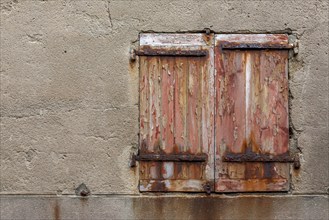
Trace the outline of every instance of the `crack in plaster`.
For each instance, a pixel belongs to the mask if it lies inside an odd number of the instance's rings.
[[[107,1],[106,10],[107,12],[110,25],[111,29],[113,27],[112,18],[111,19],[110,5],[110,0]]]

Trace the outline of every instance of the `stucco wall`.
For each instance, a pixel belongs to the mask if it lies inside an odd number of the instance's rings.
[[[138,143],[138,65],[129,62],[129,49],[137,44],[139,32],[176,32],[201,31],[206,27],[218,33],[293,33],[299,37],[299,54],[290,60],[289,68],[291,99],[291,148],[302,152],[301,170],[292,172],[292,194],[308,194],[319,195],[328,193],[329,144],[328,59],[329,42],[328,29],[328,0],[311,1],[297,0],[274,1],[269,0],[259,1],[178,1],[164,0],[160,1],[96,0],[57,1],[53,0],[1,0],[1,189],[1,194],[52,194],[56,195],[73,194],[76,187],[83,182],[88,186],[93,194],[137,194],[138,171],[128,166],[130,154],[136,151]]]

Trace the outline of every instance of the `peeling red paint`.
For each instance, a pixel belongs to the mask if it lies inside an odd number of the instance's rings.
[[[140,52],[147,51],[148,55],[140,57],[140,107],[140,143],[148,147],[141,147],[140,161],[141,168],[141,190],[152,191],[182,191],[198,191],[203,190],[203,185],[209,176],[213,177],[213,164],[206,172],[206,164],[213,162],[207,158],[213,158],[213,150],[211,150],[213,141],[213,106],[214,102],[213,85],[213,68],[210,54],[214,54],[208,44],[212,36],[205,37],[199,33],[188,37],[167,35],[176,45],[171,45],[161,36],[153,40],[149,38],[140,40],[148,45],[141,45]],[[154,158],[158,162],[146,162],[147,157]],[[205,159],[197,162],[199,155],[206,155]],[[177,182],[185,185],[178,187]],[[200,45],[196,49],[194,42]],[[169,182],[160,182],[168,179]],[[157,44],[152,47],[152,43]]]
[[[214,184],[216,192],[247,191],[284,191],[289,189],[289,164],[283,163],[292,161],[288,149],[289,130],[288,125],[288,86],[287,71],[288,51],[283,49],[290,48],[287,35],[216,35],[215,46],[213,43],[214,35],[196,34],[146,34],[141,36],[139,53],[140,59],[140,153],[140,186],[140,191],[203,191],[207,183],[212,190]],[[197,159],[197,155],[206,155],[207,159],[201,161]]]
[[[249,35],[241,36],[236,35],[216,38],[216,68],[217,72],[216,83],[216,144],[216,154],[218,158],[216,165],[216,191],[220,192],[237,191],[284,191],[289,189],[289,164],[273,162],[291,162],[292,158],[288,154],[288,140],[289,136],[288,125],[288,85],[287,72],[288,50],[275,50],[272,44],[279,44],[283,47],[287,45],[288,41],[286,36],[275,35],[258,37]],[[249,46],[258,45],[257,50],[239,50],[223,50],[223,40],[232,44],[249,44]],[[261,48],[272,48],[267,50]]]

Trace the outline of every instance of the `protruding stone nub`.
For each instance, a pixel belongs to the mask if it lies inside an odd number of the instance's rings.
[[[89,196],[91,192],[90,191],[84,183],[81,183],[75,190],[75,194],[78,196],[84,196],[82,197]]]

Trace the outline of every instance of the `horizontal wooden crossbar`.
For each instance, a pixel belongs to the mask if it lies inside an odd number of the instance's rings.
[[[185,154],[141,154],[139,155],[135,155],[135,160],[140,161],[164,161],[183,162],[204,162],[207,160],[208,156],[207,154],[199,154],[195,155]]]

